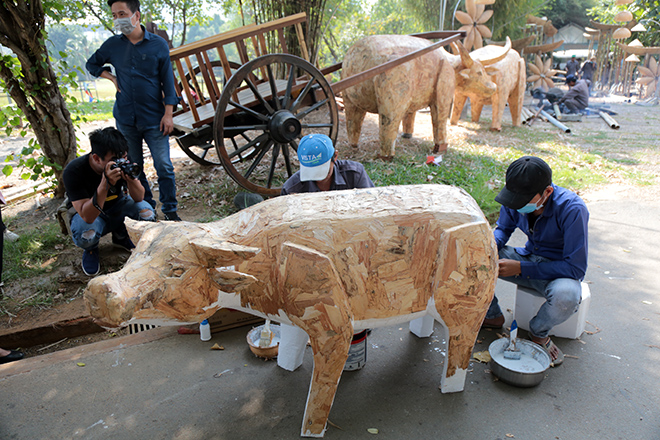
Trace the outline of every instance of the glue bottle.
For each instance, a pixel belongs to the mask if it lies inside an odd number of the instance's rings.
[[[207,341],[211,339],[211,331],[209,322],[205,318],[200,324],[200,339],[203,341]]]

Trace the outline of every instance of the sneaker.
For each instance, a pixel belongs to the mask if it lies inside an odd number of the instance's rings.
[[[127,236],[123,238],[117,238],[113,235],[112,240],[113,246],[124,250],[128,252],[129,252],[136,247],[135,246],[129,237]]]
[[[84,250],[82,260],[82,268],[84,273],[89,276],[94,276],[98,274],[100,270],[99,252],[98,247],[96,247],[88,250]]]
[[[14,242],[18,240],[19,239],[19,235],[13,232],[6,228],[3,234],[4,236],[4,240],[6,240],[9,242]]]
[[[165,218],[165,220],[170,221],[182,221],[182,220],[178,215],[176,211],[171,212],[163,213]]]

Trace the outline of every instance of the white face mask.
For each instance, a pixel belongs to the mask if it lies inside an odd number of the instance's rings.
[[[126,18],[120,18],[114,19],[114,26],[117,31],[125,35],[129,35],[137,26],[132,24],[132,20],[136,13],[132,13],[134,14],[130,17]]]

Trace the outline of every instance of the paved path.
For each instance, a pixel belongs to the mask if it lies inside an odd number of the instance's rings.
[[[590,264],[586,280],[590,283],[592,298],[588,329],[600,331],[577,340],[555,339],[569,357],[561,367],[551,369],[540,385],[530,389],[515,388],[493,380],[486,364],[472,362],[464,392],[444,395],[438,390],[445,342],[436,338],[416,339],[404,326],[375,329],[369,338],[368,361],[365,369],[343,375],[330,417],[331,422],[326,439],[540,439],[660,439],[660,271],[657,263],[660,259],[660,205],[658,201],[607,199],[590,202]],[[201,342],[198,337],[172,334],[172,329],[158,329],[122,339],[106,341],[0,367],[0,439],[297,439],[312,369],[311,349],[307,350],[303,365],[293,373],[279,369],[274,362],[265,362],[252,356],[245,341],[246,327],[215,334],[210,342]],[[505,310],[513,308],[513,286],[500,281],[496,290]],[[484,350],[496,336],[494,331],[482,331],[476,351]],[[225,347],[223,351],[209,350],[215,342]],[[378,428],[379,435],[367,434],[367,428]]]

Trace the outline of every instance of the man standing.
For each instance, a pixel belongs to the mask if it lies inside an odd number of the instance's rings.
[[[334,148],[332,141],[328,136],[321,134],[311,134],[303,137],[299,144],[297,152],[300,165],[300,170],[290,177],[282,187],[281,195],[299,193],[374,187],[373,183],[367,174],[362,164],[348,160],[337,160],[338,154]]]
[[[580,71],[581,77],[582,79],[587,80],[591,82],[593,81],[593,75],[596,69],[596,58],[592,56],[589,60],[584,63]]]
[[[126,141],[120,132],[112,127],[93,131],[90,135],[91,152],[70,162],[63,171],[63,179],[72,214],[70,219],[71,233],[74,244],[83,249],[82,266],[84,273],[90,276],[99,274],[100,266],[98,244],[101,236],[111,232],[113,245],[129,251],[135,247],[128,235],[124,222],[125,216],[136,220],[155,221],[155,213],[150,204],[143,200],[144,189],[137,178],[139,171],[126,159],[128,148]]]
[[[578,69],[580,68],[580,64],[578,60],[576,58],[574,54],[571,59],[567,62],[566,67],[566,75],[567,79],[569,75],[577,75]]]
[[[564,355],[548,336],[551,329],[565,321],[577,311],[581,298],[581,283],[587,268],[589,212],[582,199],[574,193],[552,183],[552,172],[548,164],[538,157],[526,156],[513,162],[507,169],[505,186],[495,199],[502,205],[494,234],[499,252],[499,278],[534,290],[546,300],[529,324],[530,339],[543,347],[551,357],[554,366],[561,365]],[[482,326],[488,328],[501,328],[505,320],[496,297],[494,297]],[[516,228],[525,233],[528,239],[524,247],[516,248],[505,245]]]
[[[141,168],[143,164],[142,142],[145,141],[150,150],[158,177],[161,207],[166,220],[180,221],[177,211],[176,189],[174,170],[170,157],[169,136],[173,129],[172,115],[174,107],[178,102],[174,85],[174,81],[167,42],[162,38],[149,32],[140,24],[141,16],[139,0],[108,0],[108,4],[111,8],[115,27],[121,34],[110,38],[87,60],[86,68],[94,76],[108,79],[114,83],[117,91],[113,114],[116,120],[117,126],[128,142],[130,156]],[[145,189],[145,199],[155,208],[156,204],[143,171],[140,176],[140,180]],[[115,70],[114,76],[106,65],[111,64]]]
[[[559,103],[564,105],[568,112],[566,113],[577,113],[581,110],[585,109],[588,105],[589,95],[589,86],[586,80],[578,80],[576,76],[570,74],[566,79],[566,83],[570,89],[559,101]]]

